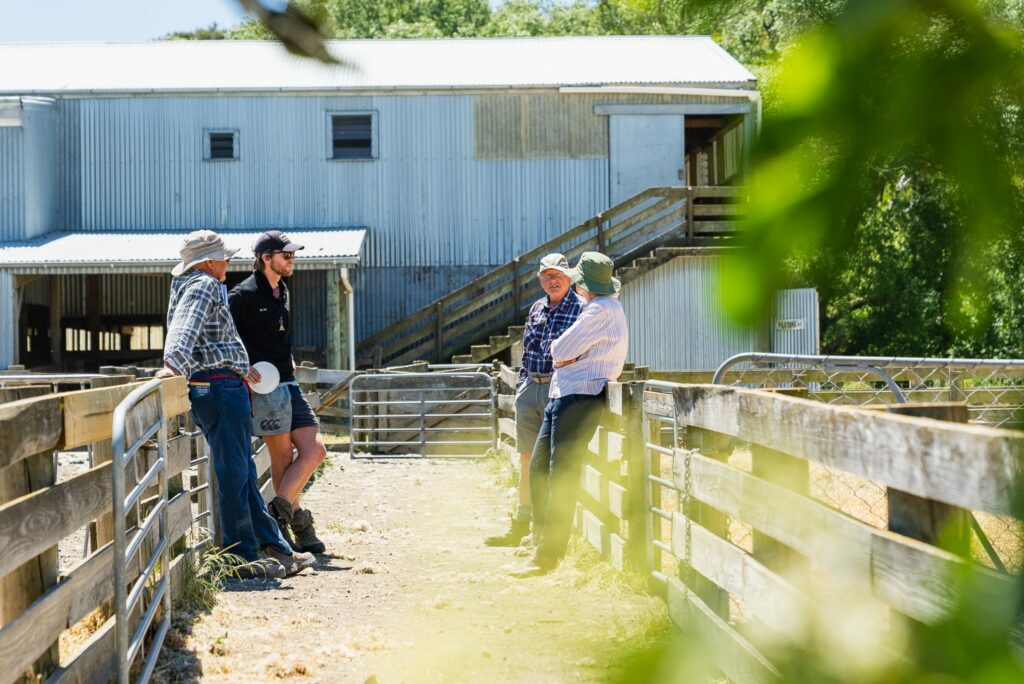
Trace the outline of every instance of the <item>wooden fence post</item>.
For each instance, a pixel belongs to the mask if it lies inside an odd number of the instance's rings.
[[[752,445],[752,474],[762,479],[806,496],[809,490],[809,461],[757,445]],[[753,556],[766,567],[780,574],[789,576],[801,587],[809,571],[809,560],[788,546],[754,529],[752,534],[753,538]],[[803,388],[784,388],[768,390],[773,393],[802,398],[807,398],[807,390]]]
[[[887,491],[888,515],[888,526],[890,530],[927,543],[935,545],[962,556],[968,556],[970,551],[970,512],[960,508],[897,490],[890,487]],[[968,411],[966,403],[952,402],[889,405],[885,408],[891,413],[963,423],[968,422]]]
[[[688,185],[685,189],[686,205],[686,237],[690,239],[694,238],[695,231],[694,216],[694,188]]]
[[[435,329],[436,363],[444,363],[443,348],[444,343],[443,336],[443,328],[444,324],[443,317],[443,303],[439,301],[436,305],[435,310],[435,318],[436,316]]]
[[[512,316],[510,325],[515,325],[518,321],[519,311],[521,307],[521,303],[520,299],[521,295],[520,288],[521,290],[520,274],[519,270],[520,266],[520,259],[517,257],[513,259],[513,294],[512,298],[513,306]]]
[[[596,238],[599,252],[604,253],[606,247],[604,231],[604,217],[602,213],[598,213],[596,216]]]
[[[624,452],[628,476],[628,495],[629,499],[627,521],[627,565],[634,571],[644,576],[649,576],[651,569],[647,551],[651,544],[650,532],[648,521],[650,515],[646,492],[649,487],[644,466],[645,450],[645,441],[643,419],[643,405],[644,383],[635,383],[623,384],[623,426],[625,431]]]
[[[56,583],[58,567],[58,548],[54,545],[0,579],[0,626],[9,624],[28,608],[35,600]],[[53,451],[44,451],[0,470],[0,506],[27,494],[54,485],[56,480]],[[58,643],[53,643],[26,675],[31,675],[31,680],[44,679],[59,663]]]

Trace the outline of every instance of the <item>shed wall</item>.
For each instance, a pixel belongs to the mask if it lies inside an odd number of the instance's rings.
[[[8,331],[4,334],[0,334],[0,369],[5,369],[15,362],[15,345],[17,341],[17,325],[18,321],[15,308],[17,304],[15,300],[14,283],[14,276],[7,271],[0,271],[0,331]]]
[[[811,287],[781,291],[775,294],[775,314],[771,320],[772,352],[786,354],[818,354],[820,350],[819,331],[819,304],[817,291]]]
[[[25,219],[24,174],[24,130],[19,126],[8,126],[0,125],[0,240],[8,241],[21,239],[23,234]]]
[[[57,109],[54,100],[24,100],[23,126],[24,202],[25,207],[23,237],[31,238],[59,229],[60,214],[58,180],[59,176],[58,161]]]

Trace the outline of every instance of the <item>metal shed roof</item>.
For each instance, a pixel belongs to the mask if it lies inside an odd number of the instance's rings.
[[[0,94],[66,94],[210,92],[303,91],[593,86],[598,85],[723,85],[752,88],[756,77],[707,36],[585,36],[532,38],[330,41],[329,50],[347,64],[339,67],[293,56],[277,43],[254,41],[167,41],[127,43],[0,44]]]
[[[57,274],[120,272],[145,273],[165,273],[179,261],[178,254],[184,233],[61,233],[48,234],[30,241],[0,245],[0,269],[19,274]],[[297,253],[298,263],[308,266],[334,266],[355,265],[359,263],[366,231],[362,229],[287,231],[294,242],[304,245],[305,249]],[[252,245],[260,233],[251,231],[242,232],[222,231],[221,235],[228,246],[240,248],[232,263],[233,269],[249,269],[253,258]]]

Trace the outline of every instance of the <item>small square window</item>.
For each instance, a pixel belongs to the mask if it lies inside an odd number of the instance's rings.
[[[234,131],[209,131],[207,134],[207,140],[206,159],[211,160],[237,160],[236,135]]]
[[[332,142],[331,159],[374,159],[373,132],[373,116],[370,112],[356,114],[331,114],[331,138]]]

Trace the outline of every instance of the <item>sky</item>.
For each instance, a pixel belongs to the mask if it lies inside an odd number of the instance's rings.
[[[128,41],[142,41],[154,39],[175,31],[189,30],[215,23],[221,26],[232,26],[243,20],[244,14],[237,0],[0,0],[0,42]],[[269,0],[268,5],[282,4],[284,0]],[[492,6],[499,4],[494,0],[489,0]]]

